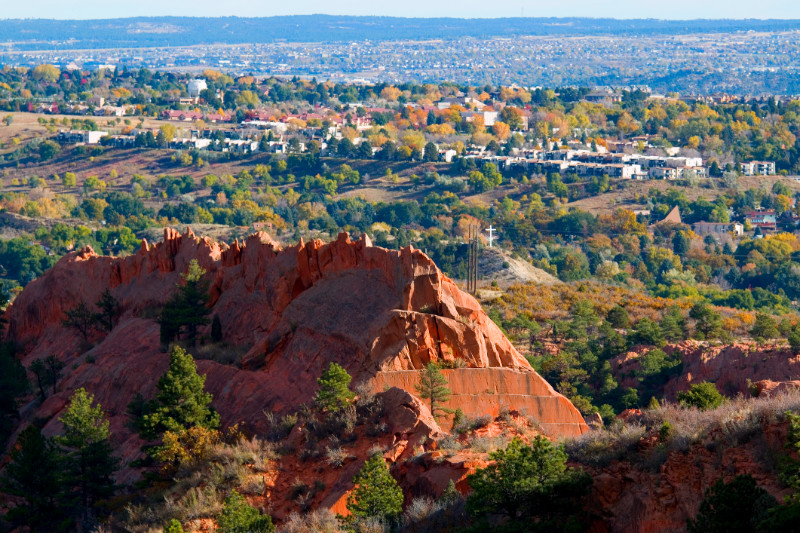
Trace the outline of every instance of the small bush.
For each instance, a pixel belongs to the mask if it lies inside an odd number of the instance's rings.
[[[480,453],[490,453],[505,447],[508,443],[510,439],[508,437],[500,435],[502,436],[488,437],[478,437],[471,439],[469,446],[470,450]]]
[[[452,360],[442,360],[437,363],[443,369],[455,369],[466,368],[468,365],[467,361],[461,358],[456,358]]]
[[[278,442],[286,438],[291,432],[296,425],[299,419],[298,414],[285,414],[279,421],[274,413],[263,411],[270,429],[267,432],[267,439],[273,442]]]
[[[328,509],[318,509],[301,515],[297,513],[292,513],[286,522],[279,531],[279,533],[341,533],[344,531],[341,527],[336,515]]]
[[[645,433],[646,427],[636,424],[625,424],[618,426],[612,426],[606,429],[588,432],[573,440],[567,441],[565,448],[571,459],[586,465],[599,466],[606,466],[612,461],[623,457],[637,448],[639,442]]]
[[[373,437],[378,436],[385,434],[388,430],[388,426],[384,421],[380,421],[373,424],[371,424],[367,427],[366,432],[367,436]]]
[[[489,425],[494,419],[489,415],[482,415],[474,418],[463,417],[465,418],[457,425],[454,423],[453,431],[460,434],[475,430]]]
[[[169,523],[164,529],[164,533],[184,533],[183,528],[179,520],[172,519]]]
[[[327,463],[331,466],[335,468],[341,468],[344,464],[348,457],[348,455],[346,451],[340,447],[336,446],[335,447],[331,446],[326,448],[326,457]]]
[[[309,486],[302,482],[299,477],[295,479],[290,488],[289,499],[294,500],[309,490]]]
[[[449,435],[438,441],[438,447],[445,450],[456,451],[460,450],[463,446],[455,436]]]
[[[668,441],[672,433],[672,426],[668,421],[664,421],[659,430],[659,441],[663,443]]]

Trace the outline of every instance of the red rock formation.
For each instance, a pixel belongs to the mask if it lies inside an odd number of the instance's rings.
[[[787,431],[786,423],[763,427],[764,439],[732,446],[718,443],[714,446],[698,443],[687,450],[670,452],[663,462],[653,468],[625,461],[615,461],[606,467],[590,469],[594,482],[588,502],[590,511],[598,517],[590,531],[605,532],[618,532],[657,533],[665,531],[686,532],[686,520],[696,516],[705,491],[721,477],[727,482],[737,475],[746,474],[753,476],[757,483],[780,501],[790,492],[780,482],[775,468],[763,459],[765,453],[782,453]],[[656,436],[651,441],[650,447],[657,446]]]
[[[469,369],[448,371],[457,393],[453,405],[475,414],[518,405],[529,408],[527,414],[539,418],[545,433],[554,437],[579,434],[588,429],[578,411],[539,376],[517,352],[471,296],[460,291],[424,254],[409,247],[398,252],[372,246],[368,238],[352,242],[345,233],[329,245],[315,240],[282,250],[262,232],[230,246],[167,229],[162,243],[151,245],[144,241],[138,253],[124,258],[99,257],[89,248],[66,255],[55,267],[27,286],[8,311],[7,338],[23,346],[23,364],[54,353],[67,364],[60,393],[49,398],[34,414],[51,420],[45,431],[57,431],[57,416],[72,389],[86,386],[109,413],[116,443],[124,459],[135,457],[140,443],[126,427],[126,405],[138,393],[152,397],[158,377],[165,371],[169,357],[159,347],[159,325],[153,320],[193,258],[209,272],[212,313],[220,317],[225,341],[247,350],[240,368],[206,360],[198,361],[198,370],[208,376],[206,385],[225,424],[244,421],[257,432],[265,427],[264,410],[284,412],[309,401],[316,389],[316,380],[331,361],[343,365],[358,382],[374,380],[377,387],[397,385],[413,394],[413,379],[397,379],[397,373],[420,369],[429,361],[463,359]],[[90,305],[108,288],[124,309],[118,325],[104,338],[98,331],[92,339],[96,344],[87,354],[81,353],[79,337],[61,325],[65,312],[82,301]]]
[[[688,340],[680,343],[667,345],[662,349],[669,354],[680,353],[683,364],[681,373],[668,381],[663,390],[663,395],[670,400],[674,400],[678,392],[688,390],[691,385],[704,381],[714,382],[721,393],[731,396],[741,393],[746,395],[751,393],[749,387],[756,382],[767,380],[779,382],[800,379],[800,355],[793,354],[785,345],[758,345],[754,343],[739,342],[728,345],[711,345],[700,341]],[[634,374],[639,367],[639,358],[650,349],[646,347],[636,347],[629,352],[621,354],[611,360],[612,371],[623,387],[638,387],[638,381]]]

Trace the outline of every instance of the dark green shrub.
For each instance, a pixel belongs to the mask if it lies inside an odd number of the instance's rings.
[[[724,398],[719,392],[713,383],[703,382],[698,384],[692,385],[688,391],[678,393],[677,398],[680,404],[686,407],[695,407],[701,410],[706,410],[713,409],[720,406],[724,402]]]
[[[261,514],[257,509],[248,504],[244,497],[234,490],[226,499],[217,523],[222,533],[274,533],[275,527],[270,516]]]
[[[764,531],[760,527],[760,523],[766,518],[770,509],[777,506],[778,502],[762,488],[758,487],[752,476],[748,475],[739,475],[727,484],[721,479],[717,480],[711,488],[707,490],[696,517],[687,521],[687,528],[690,533],[748,533],[754,531]]]

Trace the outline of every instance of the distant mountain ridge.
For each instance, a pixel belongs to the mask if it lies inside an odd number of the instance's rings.
[[[298,15],[255,18],[225,17],[146,17],[86,20],[25,19],[0,19],[0,44],[13,44],[14,50],[70,50],[88,48],[132,48],[162,46],[187,46],[209,44],[270,43],[279,41],[316,43],[321,42],[448,39],[529,36],[588,35],[666,35],[749,31],[770,32],[800,30],[800,20],[758,19],[689,20],[564,18],[501,18],[491,19],[375,17],[320,15]]]

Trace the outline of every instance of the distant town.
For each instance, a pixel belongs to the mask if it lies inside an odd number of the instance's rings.
[[[40,21],[0,21],[0,33],[9,35],[0,45],[0,64],[27,66],[49,63],[64,69],[132,68],[199,73],[209,68],[235,75],[282,76],[356,83],[445,82],[553,87],[574,86],[651,87],[654,92],[676,91],[683,95],[707,95],[721,92],[741,96],[800,94],[800,26],[794,21],[735,22],[710,29],[698,21],[658,24],[653,21],[596,21],[577,19],[562,27],[552,20],[524,19],[459,21],[455,19],[436,26],[409,19],[349,19],[339,22],[311,17],[298,22],[249,19],[206,19],[202,28],[194,28],[189,22],[173,20],[77,22],[85,30],[77,37],[72,26]],[[207,36],[225,28],[224,39],[208,41]],[[313,29],[332,38],[317,40]]]

